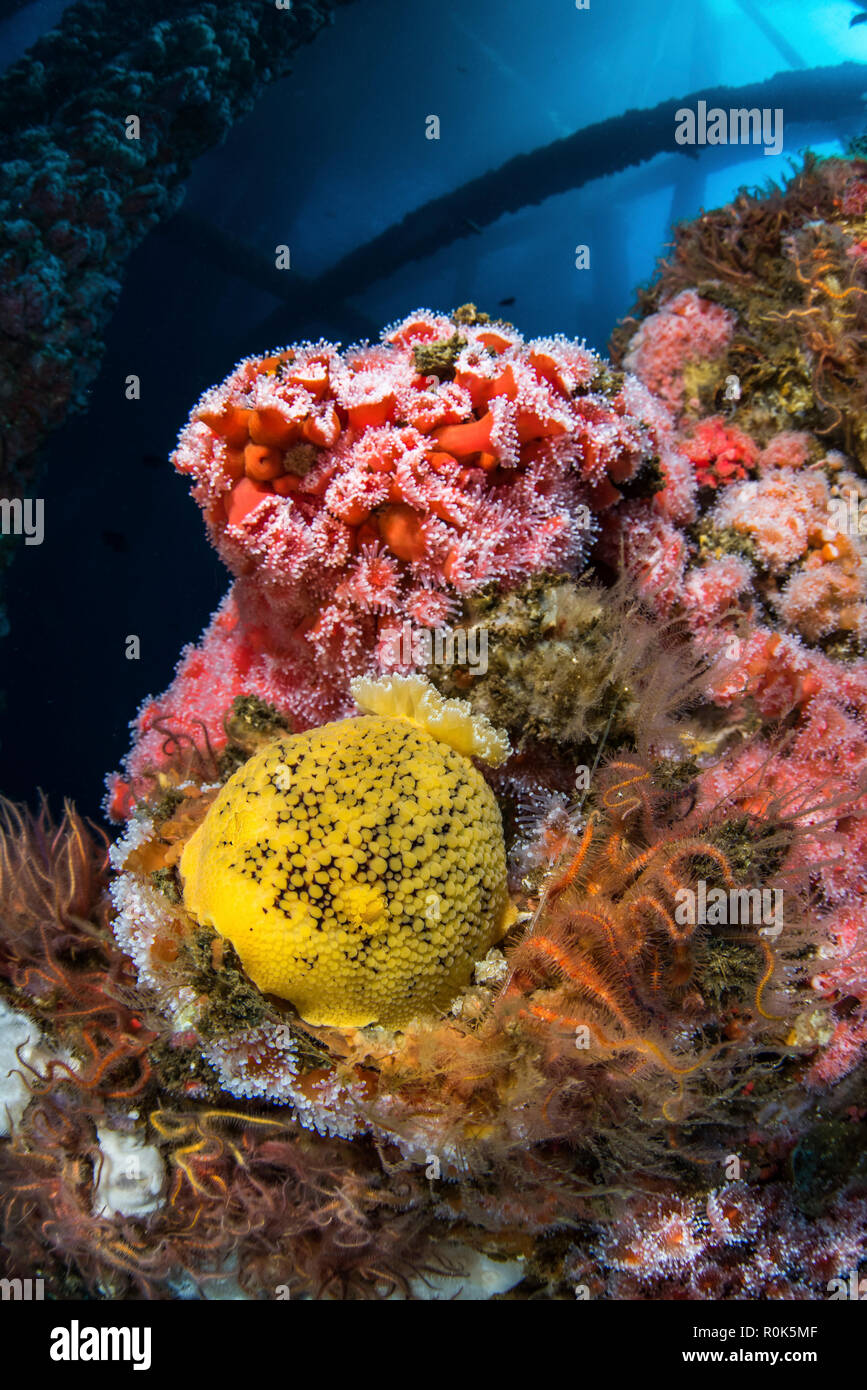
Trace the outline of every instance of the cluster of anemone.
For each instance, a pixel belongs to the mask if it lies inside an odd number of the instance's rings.
[[[581,1252],[569,1270],[579,1297],[684,1300],[726,1299],[825,1300],[838,1288],[848,1289],[853,1272],[865,1257],[864,1223],[867,1212],[863,1198],[839,1202],[827,1216],[811,1220],[794,1201],[784,1183],[769,1183],[759,1201],[751,1183],[734,1181],[697,1197],[656,1196],[636,1201],[629,1221],[608,1226],[590,1252]]]
[[[689,527],[670,526],[639,501],[631,503],[632,525],[612,525],[605,540],[609,556],[619,549],[640,591],[657,610],[688,622],[698,647],[709,651],[722,641],[731,663],[712,683],[713,698],[730,723],[762,733],[764,759],[773,759],[781,783],[824,788],[833,867],[816,865],[828,938],[821,949],[829,964],[820,973],[837,1008],[833,1047],[815,1073],[828,1080],[853,1070],[863,1056],[865,1033],[864,988],[857,980],[865,928],[853,929],[865,886],[861,830],[867,737],[864,654],[867,637],[867,527],[864,523],[867,406],[863,386],[867,347],[867,264],[864,257],[867,164],[860,158],[809,159],[787,184],[760,195],[741,193],[730,205],[677,228],[673,251],[640,299],[639,316],[625,321],[615,335],[615,354],[653,389],[661,391],[675,411],[675,442],[694,467],[697,512]],[[782,720],[793,726],[793,746],[783,751],[774,729]],[[848,929],[835,925],[842,909]]]
[[[734,316],[722,305],[701,297],[695,289],[686,289],[666,300],[652,317],[641,324],[631,340],[624,360],[627,368],[637,374],[657,396],[665,400],[673,410],[682,410],[685,401],[694,399],[686,378],[689,369],[708,371],[708,363],[717,363],[727,348],[734,330]]]
[[[819,1010],[807,1003],[795,1027],[803,1039],[810,1035],[822,1042],[822,1050],[810,1067],[809,1082],[819,1088],[855,1073],[863,1060],[867,1029],[867,971],[865,967],[864,895],[867,891],[865,823],[867,808],[867,751],[864,675],[858,683],[851,680],[833,695],[829,689],[810,698],[797,724],[784,740],[770,735],[753,741],[703,776],[703,796],[766,810],[772,798],[791,813],[796,807],[805,830],[798,855],[803,873],[809,873],[816,893],[814,947],[810,971],[810,985]]]
[[[867,444],[867,405],[861,384],[867,343],[867,281],[860,246],[867,228],[862,192],[867,185],[867,166],[861,158],[808,160],[787,185],[760,196],[742,192],[730,205],[677,228],[673,252],[650,289],[641,293],[639,318],[627,319],[615,333],[615,354],[674,409],[677,445],[694,466],[698,510],[685,551],[677,534],[655,530],[655,569],[671,579],[656,595],[669,605],[700,590],[703,601],[694,607],[698,626],[717,588],[719,608],[742,608],[753,624],[793,636],[799,644],[850,660],[863,653],[867,634],[867,578],[864,529],[860,524]],[[626,539],[635,567],[647,563],[647,544]],[[735,589],[733,564],[715,565],[731,555],[742,561]]]
[[[689,520],[693,485],[689,463],[671,447],[668,414],[633,377],[611,374],[597,355],[565,337],[525,341],[515,329],[466,307],[452,316],[419,311],[385,333],[381,343],[340,351],[329,343],[308,344],[242,362],[223,384],[205,393],[180,438],[174,463],[191,480],[213,542],[236,577],[232,590],[198,646],[185,652],[172,688],[139,712],[139,740],[124,785],[116,789],[113,811],[124,813],[144,765],[160,761],[164,722],[189,735],[203,722],[215,746],[223,739],[218,714],[239,691],[261,697],[306,727],[347,711],[349,677],[386,662],[385,650],[402,624],[446,629],[458,616],[463,598],[490,583],[508,587],[533,574],[585,564],[602,516],[636,493],[650,495],[654,515]]]

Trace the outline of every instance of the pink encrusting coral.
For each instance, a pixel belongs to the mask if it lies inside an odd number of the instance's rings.
[[[170,691],[140,710],[128,779],[114,787],[112,811],[124,815],[142,771],[160,764],[166,738],[206,736],[219,749],[228,694],[257,694],[305,727],[349,709],[348,678],[377,665],[385,638],[403,622],[444,627],[457,614],[462,597],[493,582],[509,587],[542,570],[576,569],[588,559],[601,516],[620,505],[625,484],[649,494],[648,513],[666,528],[692,519],[695,488],[689,463],[672,445],[669,414],[636,379],[612,374],[586,346],[560,337],[524,342],[518,331],[465,307],[452,318],[420,310],[386,332],[380,344],[340,350],[327,343],[310,344],[243,361],[222,384],[202,396],[179,440],[174,464],[191,479],[213,542],[236,579],[230,595],[196,648],[186,650]]]

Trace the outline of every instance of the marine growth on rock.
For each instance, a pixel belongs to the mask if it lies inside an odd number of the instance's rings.
[[[616,343],[625,374],[565,338],[530,341],[473,308],[410,315],[373,346],[300,345],[246,360],[197,404],[175,452],[234,583],[201,641],[183,653],[171,688],[141,707],[125,769],[110,780],[109,809],[122,827],[109,853],[70,807],[59,824],[8,806],[0,835],[0,978],[26,1080],[0,1160],[5,1238],[12,1269],[38,1262],[69,1293],[172,1296],[186,1281],[231,1276],[243,1296],[380,1297],[413,1291],[415,1277],[497,1262],[502,1288],[519,1297],[819,1298],[864,1257],[863,1058],[867,1044],[864,900],[867,809],[867,679],[862,652],[861,537],[831,530],[841,486],[863,475],[857,424],[835,415],[844,390],[816,335],[859,315],[864,265],[852,249],[865,170],[860,160],[810,164],[786,187],[681,228],[674,258]],[[392,641],[407,626],[463,638],[485,661],[444,665]],[[761,325],[797,296],[803,313],[790,318],[795,382],[762,350]],[[93,1184],[94,1163],[136,1152],[147,1190]],[[743,390],[727,409],[725,383],[736,374]]]

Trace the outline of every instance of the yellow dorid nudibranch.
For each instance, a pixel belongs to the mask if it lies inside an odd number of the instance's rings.
[[[317,1025],[402,1027],[418,1014],[445,1007],[469,981],[474,965],[504,933],[514,916],[506,885],[506,860],[500,809],[471,755],[497,765],[510,754],[508,739],[460,700],[446,700],[421,676],[359,679],[350,688],[360,708],[370,712],[276,740],[257,753],[229,779],[185,847],[180,863],[186,911],[233,944],[248,975],[260,990],[291,1002],[305,1021]]]

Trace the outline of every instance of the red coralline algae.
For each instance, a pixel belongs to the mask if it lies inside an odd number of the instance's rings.
[[[161,762],[168,737],[207,737],[217,750],[225,740],[220,720],[234,694],[254,694],[276,706],[299,726],[314,725],[349,709],[348,679],[381,661],[382,645],[403,622],[446,626],[459,610],[461,597],[493,582],[509,587],[534,573],[584,565],[603,515],[622,504],[623,488],[651,494],[647,512],[666,533],[691,517],[694,485],[689,464],[672,446],[669,415],[634,378],[616,376],[585,346],[559,337],[526,342],[512,326],[489,321],[470,306],[451,317],[420,310],[386,332],[380,344],[340,350],[327,343],[308,344],[243,361],[222,384],[202,396],[179,440],[174,464],[190,478],[213,542],[235,577],[233,589],[197,647],[184,652],[174,683],[163,697],[146,702],[137,719],[137,745],[128,768],[132,780]],[[111,810],[121,815],[130,804],[129,779],[114,789]]]

